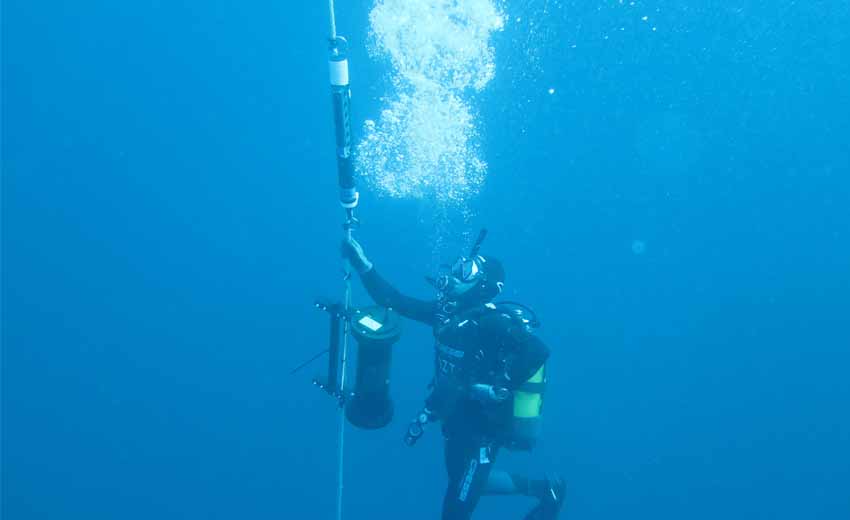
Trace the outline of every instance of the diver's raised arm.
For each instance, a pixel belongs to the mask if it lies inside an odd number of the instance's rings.
[[[382,277],[378,273],[373,264],[365,254],[362,246],[354,239],[342,241],[342,254],[350,263],[359,275],[364,286],[371,297],[378,305],[394,309],[403,316],[430,325],[434,323],[436,311],[436,302],[417,299],[405,295],[400,292]]]

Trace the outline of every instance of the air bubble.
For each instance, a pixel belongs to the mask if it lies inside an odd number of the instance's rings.
[[[440,201],[462,202],[479,191],[486,175],[487,165],[480,153],[478,127],[470,101],[470,95],[485,88],[495,76],[495,58],[490,36],[504,28],[505,17],[495,4],[488,0],[469,2],[436,2],[432,0],[377,0],[370,14],[373,55],[388,57],[393,67],[392,84],[394,92],[384,99],[385,107],[377,121],[367,121],[364,126],[365,136],[358,146],[357,172],[381,193],[393,197],[434,198]]]

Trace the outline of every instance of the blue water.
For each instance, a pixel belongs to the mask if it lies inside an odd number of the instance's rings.
[[[496,36],[498,77],[476,100],[489,173],[483,192],[468,203],[476,214],[468,224],[455,217],[447,241],[460,244],[463,231],[490,228],[486,251],[501,257],[508,269],[508,294],[537,308],[544,326],[540,334],[553,350],[544,442],[534,455],[506,455],[498,462],[506,468],[562,471],[571,485],[566,519],[850,519],[850,213],[850,6],[844,2],[677,2],[650,0],[635,3],[528,0],[508,8],[542,24],[532,36],[513,26]],[[2,22],[2,297],[2,517],[6,519],[333,518],[335,487],[335,410],[328,398],[310,386],[310,371],[289,377],[289,369],[325,345],[326,319],[310,307],[314,297],[340,295],[337,251],[340,228],[323,37],[328,17],[322,2],[44,2],[11,0],[3,3]],[[437,519],[444,478],[439,434],[434,430],[412,451],[400,442],[405,423],[421,406],[431,365],[429,332],[408,323],[392,369],[396,421],[379,432],[348,431],[345,470],[347,519]],[[360,237],[379,269],[406,292],[429,295],[421,276],[433,268],[434,210],[428,202],[385,199],[363,186]],[[377,114],[389,70],[366,53],[368,2],[339,5],[340,31],[351,39],[356,123]],[[519,519],[529,504],[517,498],[484,499],[477,518]],[[358,284],[355,300],[367,301]]]

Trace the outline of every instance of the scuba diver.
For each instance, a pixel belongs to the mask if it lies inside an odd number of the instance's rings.
[[[482,495],[523,495],[540,500],[523,519],[528,520],[553,520],[557,518],[564,502],[565,484],[559,477],[551,476],[538,480],[492,468],[501,447],[531,450],[537,433],[549,349],[531,330],[539,324],[533,311],[519,304],[491,302],[502,292],[505,276],[502,264],[495,258],[478,254],[487,231],[483,230],[469,256],[458,258],[447,273],[428,281],[439,291],[436,300],[425,301],[404,295],[381,277],[359,243],[353,239],[342,242],[342,254],[356,271],[369,294],[376,303],[431,327],[436,340],[436,373],[423,409],[410,425],[404,439],[411,446],[422,436],[427,424],[440,420],[445,441],[445,461],[449,481],[442,508],[442,520],[469,520]]]

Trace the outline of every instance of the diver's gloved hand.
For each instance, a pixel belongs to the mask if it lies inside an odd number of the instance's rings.
[[[470,386],[469,392],[472,398],[484,403],[500,403],[505,401],[511,396],[511,392],[506,388],[483,384],[475,384]]]
[[[343,241],[341,250],[343,258],[347,259],[355,270],[360,274],[364,274],[370,271],[373,267],[373,265],[366,256],[363,248],[354,238]]]

